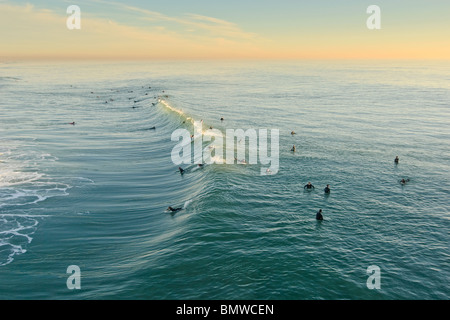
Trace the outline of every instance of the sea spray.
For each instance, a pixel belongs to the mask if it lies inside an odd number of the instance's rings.
[[[194,135],[186,129],[178,129],[173,132],[170,139],[178,142],[172,150],[171,155],[172,162],[176,165],[187,164],[236,164],[237,159],[246,159],[246,154],[248,154],[248,161],[237,161],[238,163],[258,164],[258,153],[259,155],[259,163],[266,165],[271,165],[267,168],[261,168],[261,175],[276,174],[279,168],[279,129],[271,129],[270,149],[271,153],[269,157],[268,152],[268,129],[262,129],[258,130],[252,129],[227,129],[225,139],[222,132],[216,129],[210,129],[204,132],[202,131],[203,121],[194,121]],[[193,156],[191,146],[192,136],[194,140],[194,149]],[[207,147],[203,149],[203,142],[212,142]],[[246,148],[246,141],[247,137],[249,142],[249,149]],[[226,151],[226,159],[223,159],[224,147]]]

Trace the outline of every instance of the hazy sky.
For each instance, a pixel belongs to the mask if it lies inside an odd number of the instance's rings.
[[[0,57],[16,59],[27,58],[51,58],[150,59],[154,58],[177,59],[263,58],[280,59],[450,59],[450,0],[376,0],[372,1],[350,0],[280,0],[276,1],[262,0],[195,0],[131,1],[75,0],[19,1],[0,0]],[[81,9],[81,30],[67,30],[66,21],[68,16],[66,12],[68,5],[78,5]],[[367,6],[377,4],[381,9],[381,30],[368,30],[366,20],[371,15],[366,13]]]

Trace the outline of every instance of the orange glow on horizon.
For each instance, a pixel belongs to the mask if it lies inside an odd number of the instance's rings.
[[[450,60],[450,42],[432,32],[424,32],[419,36],[396,32],[360,30],[343,33],[335,32],[329,35],[323,31],[307,34],[302,33],[275,38],[265,38],[256,34],[242,31],[235,25],[217,19],[192,15],[195,21],[180,21],[201,28],[206,28],[203,22],[213,23],[212,32],[205,34],[179,33],[161,28],[144,29],[126,25],[104,19],[90,17],[82,18],[82,30],[67,30],[66,23],[67,16],[58,15],[48,10],[39,10],[29,6],[20,6],[0,3],[0,36],[2,44],[0,48],[0,59],[5,60],[186,60],[257,59],[285,60],[305,59],[324,60],[347,59],[387,59]]]

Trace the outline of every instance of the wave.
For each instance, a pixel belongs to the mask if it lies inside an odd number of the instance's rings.
[[[195,132],[193,133],[196,133],[201,134],[205,136],[209,136],[213,137],[219,135],[213,130],[209,130],[213,128],[212,127],[207,125],[203,120],[203,119],[198,120],[194,119],[194,117],[188,114],[182,110],[177,108],[173,106],[166,100],[164,98],[158,97],[158,103],[162,105],[168,110],[178,115],[184,120],[183,124],[189,123],[187,124],[193,125],[197,122],[202,124],[200,128],[196,127],[193,128]]]
[[[219,136],[224,138],[224,132],[223,128],[214,128],[203,121],[203,119],[194,119],[194,116],[187,113],[181,109],[175,107],[167,100],[169,96],[158,96],[158,103],[168,110],[174,113],[182,118],[184,124],[192,125],[192,133],[196,136],[203,135],[203,140],[202,149],[206,151],[204,162],[210,163],[223,164],[226,162],[224,156],[228,150],[223,150],[223,156],[216,155],[214,151],[215,148],[214,141]],[[239,164],[247,164],[244,158],[239,160],[235,159],[235,162]],[[236,144],[231,147],[235,154],[238,146]],[[196,121],[201,123],[201,127],[195,126]],[[188,143],[194,142],[193,138],[191,142],[185,142]],[[228,145],[226,148],[229,149]]]
[[[192,124],[193,126],[194,122],[194,119],[181,110],[174,107],[167,101],[163,98],[162,97],[158,97],[158,103],[162,105],[167,109],[177,114],[183,118],[185,122],[188,122]]]
[[[186,124],[194,125],[196,121],[200,122],[202,126],[196,133],[200,133],[204,135],[208,135],[212,136],[217,135],[212,131],[210,130],[212,127],[208,125],[201,119],[200,120],[196,119],[191,115],[182,110],[175,107],[167,100],[168,96],[159,96],[158,99],[158,103],[162,105],[168,110],[176,114],[182,118],[184,124],[188,123]],[[194,128],[194,130],[196,129],[198,128]]]

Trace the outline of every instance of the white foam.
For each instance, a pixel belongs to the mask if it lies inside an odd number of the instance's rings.
[[[38,180],[44,175],[37,172],[24,172],[13,170],[15,169],[2,168],[2,170],[0,173],[0,188],[10,187],[11,186],[22,185],[28,183],[32,183]]]
[[[43,173],[41,167],[59,159],[50,154],[37,151],[35,145],[26,145],[20,141],[7,141],[0,138],[0,185],[0,239],[0,267],[13,262],[15,256],[26,252],[26,246],[32,242],[34,234],[41,220],[51,216],[43,214],[32,214],[45,208],[42,205],[38,207],[34,205],[53,197],[69,195],[68,190],[74,186],[78,187],[95,182],[89,179],[81,177],[68,179],[68,183],[59,182]]]
[[[0,266],[2,266],[11,263],[14,259],[14,255],[22,254],[26,252],[25,246],[31,243],[33,239],[32,236],[34,234],[39,223],[38,216],[23,214],[1,214],[3,223],[0,226],[0,249]]]
[[[51,217],[51,215],[38,215],[20,214],[1,214],[0,212],[0,217],[15,217],[32,218],[42,218]],[[6,222],[5,219],[4,222]]]
[[[10,252],[7,256],[5,260],[7,261],[4,261],[0,260],[0,266],[4,266],[11,263],[14,259],[12,258],[16,255],[22,254],[26,253],[27,250],[22,248],[22,246],[9,243],[5,243],[1,241],[0,242],[0,248],[3,247],[10,247],[9,252]]]
[[[193,201],[194,200],[189,200],[187,201],[186,201],[183,207],[183,209],[186,209]]]
[[[69,186],[66,188],[61,188],[39,189],[34,190],[28,189],[16,189],[16,190],[8,188],[7,190],[11,190],[11,193],[5,196],[0,195],[0,200],[4,203],[0,203],[0,208],[7,207],[16,206],[20,207],[23,206],[36,204],[44,201],[51,197],[62,196],[66,196],[70,194],[66,191],[70,188]],[[40,187],[44,187],[41,185],[36,185],[33,187]]]

